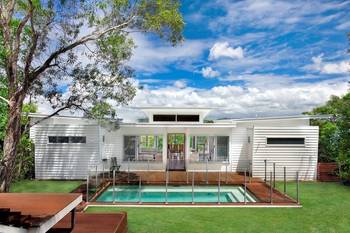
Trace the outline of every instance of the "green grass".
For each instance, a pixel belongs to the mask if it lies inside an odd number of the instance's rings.
[[[346,187],[337,183],[301,183],[300,187],[302,208],[145,208],[136,208],[90,207],[86,212],[110,212],[127,211],[129,232],[133,233],[153,233],[160,232],[164,233],[171,232],[177,233],[184,232],[226,232],[284,232],[350,232],[350,187]],[[295,184],[288,184],[289,193],[294,196]],[[280,183],[278,186],[283,187]]]
[[[80,181],[62,181],[42,180],[43,181],[35,180],[22,180],[24,181],[19,181],[13,184],[12,185],[10,189],[11,192],[43,192],[64,193],[68,193],[72,191],[79,186],[82,182]]]

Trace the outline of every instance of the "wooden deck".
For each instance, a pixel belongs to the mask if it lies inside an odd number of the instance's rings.
[[[70,230],[70,216],[68,215],[59,222],[48,232],[51,233],[111,233],[127,233],[127,216],[126,212],[121,212],[119,213],[76,213],[76,222],[74,228]]]

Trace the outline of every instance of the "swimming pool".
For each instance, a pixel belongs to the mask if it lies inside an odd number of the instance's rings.
[[[115,188],[114,201],[119,202],[136,203],[141,201],[143,203],[162,203],[166,202],[171,203],[190,203],[193,201],[196,203],[216,203],[220,200],[221,203],[231,203],[244,202],[244,188],[240,186],[222,186],[220,189],[220,199],[218,196],[218,186],[194,186],[194,192],[192,193],[192,186],[168,186],[167,193],[166,195],[166,186],[144,185],[140,190],[138,185],[117,185]],[[96,201],[101,202],[113,202],[113,187],[109,187],[98,197]],[[256,202],[257,199],[251,193],[247,191],[246,196],[246,202]]]

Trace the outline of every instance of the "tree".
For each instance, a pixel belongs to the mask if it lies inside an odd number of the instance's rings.
[[[324,161],[336,161],[338,165],[339,171],[339,175],[344,179],[350,179],[350,92],[345,95],[341,97],[336,96],[332,96],[328,102],[323,106],[317,107],[307,114],[328,114],[332,116],[330,120],[323,119],[319,120],[314,120],[312,124],[320,126],[320,159]]]
[[[5,133],[3,150],[4,156],[0,164],[0,191],[8,191],[13,173],[17,148],[21,135],[21,115],[24,101],[31,96],[43,96],[50,102],[54,110],[53,115],[65,109],[79,109],[89,114],[92,107],[98,103],[111,101],[115,104],[126,104],[135,96],[135,89],[130,79],[133,75],[133,71],[127,64],[135,46],[129,33],[136,32],[149,32],[154,33],[174,45],[183,40],[182,32],[184,25],[183,19],[179,11],[179,2],[175,0],[80,0],[73,1],[63,0],[2,0],[0,4],[0,75],[6,76],[7,88],[8,120]]]

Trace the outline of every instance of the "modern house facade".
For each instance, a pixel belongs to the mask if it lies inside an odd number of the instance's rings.
[[[213,109],[201,108],[159,108],[140,108],[146,115],[145,119],[130,123],[120,122],[118,128],[110,127],[90,119],[75,117],[56,116],[43,121],[31,128],[30,134],[35,146],[35,174],[37,179],[85,179],[89,170],[102,165],[112,158],[116,159],[122,170],[139,171],[164,171],[168,170],[189,171],[206,171],[212,172],[223,171],[236,172],[249,171],[253,177],[259,177],[264,178],[265,172],[270,172],[274,162],[277,170],[276,175],[277,180],[283,178],[283,167],[287,169],[287,179],[295,179],[295,173],[299,171],[299,178],[303,180],[316,180],[318,147],[318,127],[310,126],[310,117],[306,116],[275,117],[247,119],[236,119],[207,121],[206,116]],[[45,116],[33,113],[32,122],[38,121]]]

